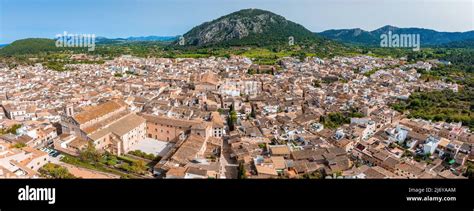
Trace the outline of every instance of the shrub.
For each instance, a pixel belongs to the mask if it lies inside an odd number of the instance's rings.
[[[70,179],[77,178],[69,172],[68,169],[62,166],[56,164],[50,163],[49,163],[40,168],[39,172],[43,175],[48,176],[52,178],[59,179]]]
[[[15,148],[21,148],[26,147],[26,144],[24,143],[17,143],[12,146]]]
[[[141,151],[139,150],[133,150],[135,151],[130,151],[129,154],[139,157],[150,160],[156,160],[158,156],[153,155],[155,154],[148,153],[150,154]]]

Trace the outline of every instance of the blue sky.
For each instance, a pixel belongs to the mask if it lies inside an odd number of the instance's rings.
[[[312,31],[318,32],[329,29],[352,28],[361,28],[367,30],[373,30],[385,25],[393,25],[401,27],[418,27],[429,28],[441,31],[465,31],[474,30],[474,0],[0,0],[0,43],[9,43],[18,39],[33,37],[45,37],[52,38],[56,35],[65,31],[69,33],[86,33],[109,37],[145,36],[150,35],[180,35],[197,25],[237,10],[248,8],[258,8],[272,11],[304,26]]]

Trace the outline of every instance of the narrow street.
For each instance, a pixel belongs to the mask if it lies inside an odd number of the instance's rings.
[[[220,178],[225,179],[225,178],[232,179],[237,178],[237,168],[238,166],[234,160],[230,157],[231,151],[230,144],[226,141],[228,140],[224,140],[221,152],[220,163],[221,167],[220,168]]]

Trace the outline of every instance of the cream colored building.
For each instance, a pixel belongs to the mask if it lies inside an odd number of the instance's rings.
[[[73,115],[64,115],[62,123],[63,133],[74,135],[71,137],[63,139],[59,143],[55,143],[55,147],[59,150],[64,152],[77,151],[85,148],[89,142],[92,142],[97,150],[102,151],[106,151],[111,153],[120,155],[128,152],[133,145],[146,138],[146,120],[140,116],[127,110],[127,105],[121,101],[109,101],[90,108],[86,108],[83,112]],[[68,113],[71,114],[70,110]]]
[[[0,178],[37,178],[39,169],[50,161],[47,153],[41,151],[30,147],[16,148],[10,144],[0,140]]]

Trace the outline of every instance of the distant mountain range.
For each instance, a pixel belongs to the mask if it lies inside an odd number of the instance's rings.
[[[387,34],[390,30],[392,34],[420,34],[420,41],[422,46],[441,46],[439,45],[449,47],[451,42],[454,46],[457,43],[465,41],[474,39],[474,31],[460,32],[439,32],[434,30],[421,28],[400,28],[393,26],[388,25],[372,31],[366,31],[359,28],[353,29],[347,29],[329,30],[318,33],[316,33],[327,38],[346,43],[356,44],[361,45],[365,45],[378,46],[381,40],[380,36],[383,34]],[[465,45],[459,47],[466,47]]]
[[[0,47],[0,55],[7,55],[5,56],[28,54],[35,54],[43,52],[56,52],[64,50],[74,50],[74,48],[60,48],[56,47],[55,43],[55,39],[39,38],[28,38],[26,39],[17,40],[10,44]],[[118,38],[113,38],[97,37],[95,42],[99,45],[119,44],[126,43],[149,42],[170,42],[178,38],[175,36],[147,36],[145,37],[140,37]]]
[[[119,43],[138,42],[156,41],[165,42],[171,42],[177,40],[179,36],[141,36],[137,37],[119,38],[115,38],[97,37],[95,41],[99,44],[115,44]]]
[[[474,47],[474,31],[462,32],[439,32],[431,29],[415,28],[400,28],[388,25],[372,31],[367,31],[360,29],[349,29],[329,30],[318,33],[313,33],[301,25],[288,20],[281,16],[268,11],[257,9],[244,9],[218,18],[195,27],[183,35],[186,46],[204,47],[209,46],[229,47],[234,46],[247,46],[270,47],[277,50],[282,46],[288,46],[291,36],[296,44],[320,51],[332,53],[342,49],[347,49],[347,46],[340,43],[360,45],[372,47],[380,46],[381,35],[386,34],[390,31],[394,34],[420,34],[421,47],[452,47],[459,48]],[[3,47],[0,44],[0,55],[34,54],[40,52],[50,52],[64,50],[56,47],[54,39],[30,38],[16,41]],[[96,37],[96,43],[100,45],[115,44],[128,44],[154,42],[160,42],[164,44],[179,45],[179,36],[143,36],[139,37],[117,38]]]

